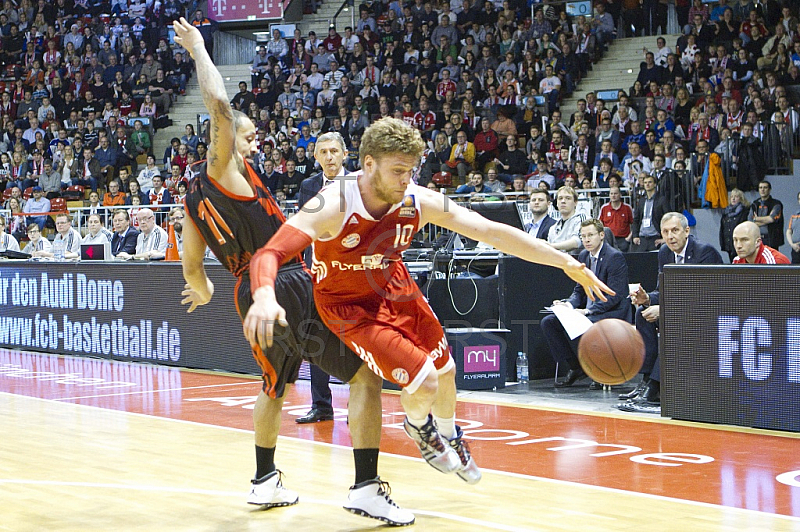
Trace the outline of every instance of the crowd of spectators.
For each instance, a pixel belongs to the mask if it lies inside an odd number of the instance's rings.
[[[4,207],[14,212],[39,213],[49,212],[55,198],[82,200],[88,195],[91,206],[116,206],[131,203],[132,188],[141,188],[141,204],[166,203],[171,199],[156,187],[151,165],[154,131],[170,123],[167,112],[184,91],[194,68],[184,50],[170,42],[169,23],[197,6],[184,0],[61,0],[53,1],[5,0],[0,11],[0,182]],[[159,172],[171,190],[190,178],[189,164],[205,154],[191,126],[187,126],[185,136],[168,149]],[[41,230],[54,225],[48,216],[11,217],[7,230],[24,239],[32,222]],[[189,17],[200,30],[212,54],[214,24],[197,9]],[[138,179],[140,187],[130,185]]]

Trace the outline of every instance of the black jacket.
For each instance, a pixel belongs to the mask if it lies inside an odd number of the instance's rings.
[[[115,256],[121,252],[125,252],[131,255],[135,254],[137,239],[140,232],[133,228],[129,228],[124,237],[125,238],[120,238],[119,234],[115,232],[112,237],[111,246],[112,254]]]

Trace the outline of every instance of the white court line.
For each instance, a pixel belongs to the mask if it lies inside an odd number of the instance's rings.
[[[90,399],[95,398],[112,397],[150,393],[158,393],[199,389],[232,386],[237,386],[253,384],[261,384],[257,381],[252,382],[230,383],[226,384],[208,385],[189,387],[171,388],[152,390],[144,390],[128,392],[114,393],[74,397],[65,397],[51,400],[59,402],[66,402],[74,400]]]
[[[728,506],[661,495],[651,494],[583,483],[491,469],[482,469],[482,471],[524,480],[531,480],[604,492],[638,497],[648,499],[665,501],[750,515],[767,516],[777,519],[800,523],[800,517],[767,512],[758,510]],[[9,392],[0,392],[0,395],[9,395],[13,397],[43,401],[85,408],[100,409],[105,411],[134,416],[138,416],[204,427],[210,427],[249,434],[255,434],[252,430],[209,424],[186,420],[170,418],[148,414],[109,409],[96,406],[62,402],[49,399],[14,394]],[[287,436],[279,436],[280,439],[306,444],[310,444],[351,451],[351,447],[342,445]],[[413,457],[380,451],[382,455],[417,462],[425,462],[422,458]]]
[[[129,491],[140,491],[158,493],[192,494],[222,497],[230,497],[243,498],[245,493],[191,488],[180,488],[165,486],[133,485],[104,483],[58,481],[19,479],[0,479],[0,484],[59,486],[105,489],[115,489]],[[424,515],[478,526],[489,529],[511,532],[533,531],[534,529],[512,526],[461,516],[439,512],[411,509],[406,509],[417,515]],[[301,496],[300,504],[308,503],[342,508],[342,503],[337,501],[309,498]]]

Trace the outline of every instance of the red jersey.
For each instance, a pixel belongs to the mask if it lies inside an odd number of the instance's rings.
[[[451,92],[456,93],[457,91],[457,87],[455,83],[451,80],[445,80],[447,81],[442,81],[437,84],[436,94],[439,96],[444,97],[446,96],[447,92]]]
[[[389,212],[377,220],[370,215],[364,206],[356,178],[343,181],[345,214],[340,231],[332,237],[314,242],[312,273],[316,279],[315,295],[318,308],[350,302],[378,299],[404,300],[419,292],[401,259],[401,252],[408,248],[419,227],[420,213],[415,192],[417,185],[410,184],[402,201],[391,208]]]
[[[791,261],[782,253],[772,248],[761,243],[757,252],[755,262],[752,264],[791,264]],[[737,256],[733,261],[733,264],[747,264],[746,259]]]
[[[624,203],[617,209],[614,209],[609,202],[601,208],[599,219],[602,223],[611,230],[615,237],[620,238],[625,238],[631,233],[631,226],[633,219],[633,213],[631,207]]]
[[[415,127],[422,131],[435,127],[436,121],[436,116],[434,112],[430,111],[423,114],[420,110],[414,114],[414,123]]]

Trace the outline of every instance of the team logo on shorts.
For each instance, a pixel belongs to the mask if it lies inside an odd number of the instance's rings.
[[[360,242],[360,235],[356,233],[351,234],[342,239],[341,244],[346,248],[350,249],[356,247]]]
[[[408,373],[405,369],[401,368],[395,368],[392,372],[392,376],[395,381],[399,384],[403,385],[409,383],[409,377]]]
[[[406,195],[401,202],[401,206],[399,210],[399,217],[413,218],[416,213],[414,195]]]

